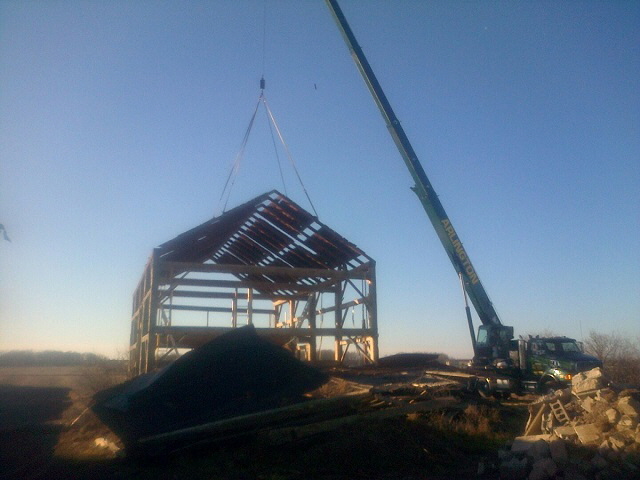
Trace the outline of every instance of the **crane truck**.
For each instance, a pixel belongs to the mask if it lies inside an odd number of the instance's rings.
[[[463,293],[466,316],[474,354],[469,375],[473,385],[482,395],[499,395],[529,391],[549,391],[569,384],[573,374],[603,365],[597,358],[584,354],[580,344],[574,339],[566,337],[531,337],[514,339],[514,327],[503,325],[450,219],[446,213],[413,148],[355,37],[343,13],[336,0],[325,0],[328,7],[374,100],[382,115],[389,131],[415,183],[412,189],[416,194],[437,234],[459,278]],[[468,300],[469,298],[481,323],[476,336]]]

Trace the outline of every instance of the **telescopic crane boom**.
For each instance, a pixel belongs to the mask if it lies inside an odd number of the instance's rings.
[[[482,324],[479,329],[477,339],[474,334],[471,318],[467,309],[467,314],[475,359],[481,361],[504,357],[508,349],[509,340],[513,337],[513,327],[503,326],[492,304],[466,251],[427,176],[413,148],[355,37],[343,13],[336,0],[325,0],[338,26],[356,64],[385,121],[391,135],[415,183],[412,189],[418,197],[462,283],[463,291],[471,301]]]

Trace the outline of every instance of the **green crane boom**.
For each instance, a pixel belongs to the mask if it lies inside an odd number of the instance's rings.
[[[325,0],[339,28],[355,62],[386,123],[388,129],[415,183],[412,189],[416,194],[432,224],[448,256],[461,280],[464,292],[468,296],[485,328],[479,332],[478,344],[490,342],[490,334],[494,332],[505,340],[512,337],[513,328],[502,325],[494,308],[465,249],[429,180],[413,148],[355,37],[336,0]],[[470,315],[467,308],[467,315],[474,351],[477,357],[476,341]],[[482,357],[490,357],[498,355],[487,352]]]

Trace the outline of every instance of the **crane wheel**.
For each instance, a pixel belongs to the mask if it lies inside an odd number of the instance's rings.
[[[482,398],[490,398],[494,395],[490,384],[488,379],[479,379],[476,384],[476,390]]]
[[[553,379],[547,379],[541,383],[539,389],[541,394],[546,395],[554,393],[557,390],[561,388],[561,386],[558,382]]]

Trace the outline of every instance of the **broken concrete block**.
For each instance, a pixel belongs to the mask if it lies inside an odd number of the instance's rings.
[[[629,415],[625,414],[619,419],[617,427],[620,429],[620,428],[633,430],[634,429],[638,426],[639,422],[639,418],[637,417],[633,417]]]
[[[556,436],[562,439],[568,439],[572,438],[576,436],[576,434],[574,426],[570,425],[565,425],[567,426],[561,426],[554,428],[554,432]]]
[[[478,466],[477,475],[479,477],[490,475],[497,473],[497,469],[496,464],[487,459],[484,459],[479,462]]]
[[[529,469],[527,457],[521,459],[514,457],[506,462],[501,463],[499,470],[500,472],[500,478],[506,480],[520,480],[526,477]]]
[[[573,378],[572,383],[572,393],[577,394],[593,390],[597,390],[605,386],[605,382],[603,378],[602,371],[599,367],[588,371],[576,374]]]
[[[577,435],[580,441],[584,445],[593,445],[599,442],[601,434],[601,430],[594,424],[586,424],[584,425],[579,425],[574,427]]]
[[[613,424],[617,423],[618,420],[620,416],[619,412],[616,409],[612,408],[608,408],[610,409],[606,410],[605,414],[609,423]]]
[[[616,432],[608,437],[608,441],[611,446],[612,449],[617,451],[623,449],[627,441],[626,437],[622,434],[618,432]]]
[[[513,455],[513,453],[509,450],[507,450],[502,448],[498,450],[498,457],[499,461],[505,461],[510,459]]]
[[[484,475],[487,471],[487,469],[486,462],[483,460],[479,462],[477,471],[477,475],[480,476]]]
[[[637,465],[640,466],[640,442],[636,442],[629,444],[625,449],[625,455],[634,458]]]
[[[617,393],[613,390],[610,388],[602,388],[596,392],[596,399],[605,401],[609,403],[611,403],[615,402],[617,397]]]
[[[520,453],[528,453],[532,449],[534,444],[540,440],[541,440],[545,443],[550,442],[553,436],[546,434],[540,435],[532,435],[516,437],[513,442],[511,448],[511,452],[515,454]]]
[[[637,440],[635,440],[636,436],[636,432],[634,430],[626,428],[618,428],[618,433],[623,436],[626,440],[627,445],[628,444],[633,443]]]
[[[554,461],[550,458],[541,458],[534,463],[531,471],[529,475],[529,480],[546,480],[554,478],[558,470],[558,468]]]
[[[600,445],[597,450],[600,455],[604,457],[606,457],[609,452],[611,451],[611,447],[608,441],[608,440],[605,439]]]
[[[555,424],[555,418],[551,412],[547,412],[549,413],[543,413],[541,420],[541,430],[544,432],[552,432]]]
[[[531,448],[527,451],[527,455],[531,457],[534,461],[534,462],[544,458],[550,458],[551,455],[548,441],[544,439],[539,439],[531,444]]]
[[[551,457],[557,464],[562,465],[568,463],[568,455],[565,443],[562,439],[556,438],[549,443],[549,446]]]
[[[107,449],[114,453],[116,453],[120,451],[120,447],[117,446],[114,442],[110,441],[105,438],[101,437],[97,438],[95,438],[94,442],[97,447],[99,447]]]
[[[616,407],[619,412],[624,415],[628,415],[634,417],[640,416],[640,402],[629,396],[625,396],[618,399]]]
[[[581,404],[580,404],[583,409],[588,412],[592,412],[596,403],[596,400],[592,397],[586,397],[586,398],[582,400]]]
[[[624,469],[625,470],[636,477],[633,478],[638,478],[639,475],[640,477],[640,468],[637,464],[632,461],[627,461],[625,460],[622,465]]]
[[[566,480],[587,480],[587,477],[582,474],[575,466],[570,466],[563,469],[563,473],[564,477],[562,477]]]
[[[607,467],[608,463],[600,454],[596,454],[591,460],[590,462],[592,466],[593,466],[597,469],[601,470]]]

